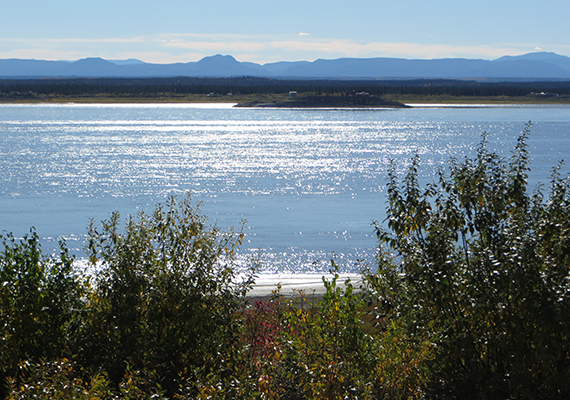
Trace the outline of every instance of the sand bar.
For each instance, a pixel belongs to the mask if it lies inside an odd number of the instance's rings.
[[[281,285],[281,295],[288,297],[294,297],[299,296],[300,290],[309,297],[312,296],[318,297],[322,296],[325,290],[322,278],[324,277],[328,282],[334,277],[330,274],[314,274],[306,273],[302,274],[284,273],[263,273],[257,275],[253,289],[246,296],[250,298],[267,298],[271,297],[273,291],[276,290],[278,285]],[[349,278],[352,284],[355,288],[359,288],[362,282],[362,275],[354,273],[344,273],[339,275],[337,282],[338,287],[345,287],[344,282]]]

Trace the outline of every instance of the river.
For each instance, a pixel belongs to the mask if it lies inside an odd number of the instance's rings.
[[[459,106],[416,107],[408,109],[342,110],[243,109],[224,104],[2,104],[0,108],[0,229],[21,237],[34,225],[47,252],[53,251],[58,238],[64,238],[80,259],[89,218],[100,221],[117,209],[124,217],[142,210],[149,211],[172,195],[180,196],[189,191],[212,223],[221,227],[236,226],[246,219],[246,238],[240,254],[245,258],[261,249],[264,269],[269,272],[320,272],[328,270],[331,257],[346,271],[356,271],[361,267],[357,260],[373,265],[376,240],[371,222],[384,219],[386,172],[391,159],[403,173],[414,153],[421,155],[421,182],[430,182],[439,167],[445,168],[450,158],[472,157],[484,131],[489,133],[489,147],[508,157],[527,121],[534,122],[528,146],[532,156],[530,181],[547,183],[551,169],[570,154],[570,106]]]

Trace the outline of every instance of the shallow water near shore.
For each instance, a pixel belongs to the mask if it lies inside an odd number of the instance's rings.
[[[262,269],[270,273],[327,273],[333,258],[344,272],[357,272],[365,265],[373,267],[376,240],[371,222],[384,219],[386,171],[392,159],[402,174],[416,152],[421,158],[421,178],[424,183],[433,180],[435,172],[452,158],[472,157],[484,131],[488,132],[489,147],[508,157],[527,121],[534,121],[528,147],[532,156],[530,182],[547,184],[551,169],[570,154],[570,106],[430,107],[385,110],[319,110],[237,109],[225,104],[36,104],[31,105],[0,105],[0,229],[21,237],[34,225],[46,250],[53,251],[59,237],[64,238],[79,258],[84,257],[82,249],[89,217],[99,222],[116,209],[125,217],[141,210],[149,211],[172,195],[180,196],[189,190],[209,220],[222,228],[240,225],[240,221],[247,219],[241,257],[245,260],[261,249]]]

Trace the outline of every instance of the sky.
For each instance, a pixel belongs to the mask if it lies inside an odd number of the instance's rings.
[[[234,56],[237,60],[262,64],[280,61],[313,61],[318,59],[390,57],[414,59],[454,58],[495,59],[505,55],[519,55],[531,52],[544,51],[570,56],[570,0],[476,0],[409,0],[405,1],[363,0],[238,0],[0,0],[0,59],[10,58],[72,61],[88,57],[99,57],[110,60],[135,59],[158,64],[198,61],[204,57],[219,54]]]

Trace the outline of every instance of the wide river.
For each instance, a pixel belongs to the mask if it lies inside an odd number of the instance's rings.
[[[504,155],[509,156],[526,122],[533,121],[529,147],[532,158],[532,183],[547,183],[551,169],[570,154],[570,106],[426,107],[392,110],[331,110],[247,109],[215,104],[37,104],[33,105],[0,105],[0,229],[22,237],[33,225],[43,241],[44,250],[51,252],[59,238],[64,238],[79,258],[85,257],[82,248],[89,219],[103,220],[116,209],[125,217],[141,210],[150,211],[169,196],[191,192],[194,200],[203,202],[203,211],[211,223],[222,227],[237,226],[246,219],[246,238],[241,254],[245,259],[260,248],[264,269],[269,272],[319,272],[329,270],[331,257],[347,272],[358,271],[357,259],[372,265],[377,242],[370,222],[384,219],[386,172],[391,159],[403,172],[414,153],[420,154],[422,182],[431,182],[438,167],[445,167],[450,158],[472,157],[484,131],[488,132],[491,148]]]

